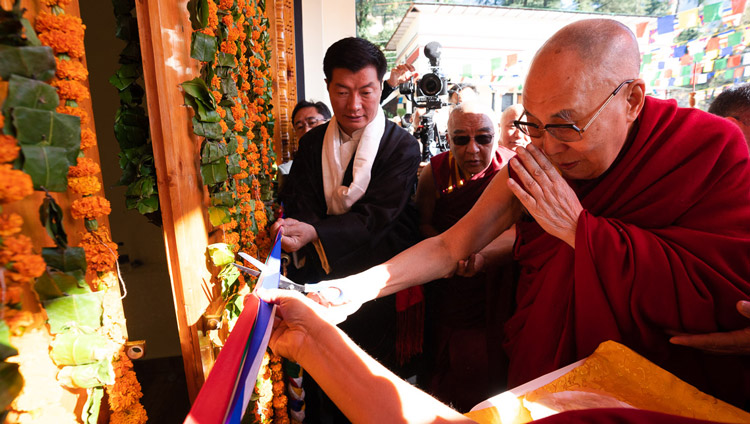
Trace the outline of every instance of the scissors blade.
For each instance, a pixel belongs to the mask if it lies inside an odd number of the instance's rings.
[[[237,268],[253,276],[258,277],[260,276],[261,272],[266,271],[267,267],[259,261],[251,256],[240,251],[240,256],[260,269],[260,271],[241,265],[234,263]],[[286,289],[290,289],[305,293],[305,286],[294,282],[286,276],[280,275],[279,288]]]

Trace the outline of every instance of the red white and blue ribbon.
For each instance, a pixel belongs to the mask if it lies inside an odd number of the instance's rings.
[[[270,305],[259,299],[254,292],[245,298],[244,308],[197,397],[185,421],[186,424],[239,424],[246,410],[255,387],[262,359],[270,338],[275,312],[275,305]],[[278,288],[280,276],[280,237],[277,237],[269,257],[256,285],[267,289]]]

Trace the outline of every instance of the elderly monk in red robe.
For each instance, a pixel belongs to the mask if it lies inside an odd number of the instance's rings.
[[[509,229],[489,245],[460,264],[456,274],[433,282],[425,286],[425,327],[423,370],[418,379],[418,384],[434,396],[461,411],[467,411],[483,400],[503,390],[507,374],[507,361],[500,345],[502,326],[512,308],[513,275],[510,266],[484,268],[484,263],[510,262],[515,232]],[[415,201],[420,214],[420,230],[425,237],[435,236],[451,227],[469,211],[493,178],[514,154],[511,150],[499,146],[493,112],[474,103],[462,103],[452,110],[449,117],[447,137],[450,150],[433,157],[420,174]]]
[[[474,207],[462,220],[445,232],[408,249],[382,265],[344,279],[328,281],[321,297],[336,305],[338,295],[351,301],[341,308],[438,278],[455,270],[458,261],[483,248],[499,234],[518,221],[515,254],[522,268],[516,294],[517,310],[507,324],[505,348],[511,360],[508,384],[516,386],[588,355],[604,340],[619,341],[704,391],[741,406],[750,396],[747,359],[738,356],[716,357],[697,350],[669,344],[670,333],[702,333],[746,328],[743,316],[735,312],[734,304],[750,297],[750,161],[741,131],[722,119],[698,110],[678,108],[675,102],[646,97],[644,81],[638,78],[640,59],[636,39],[628,28],[613,20],[586,20],[567,25],[542,46],[531,64],[523,94],[524,116],[517,124],[532,137],[533,144],[517,150],[508,171],[499,172]]]

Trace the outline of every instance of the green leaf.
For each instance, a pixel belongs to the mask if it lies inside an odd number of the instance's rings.
[[[224,266],[218,275],[218,277],[222,283],[222,296],[225,300],[232,294],[237,292],[237,288],[238,286],[234,284],[237,280],[240,274],[239,269],[232,264],[227,264],[229,265]]]
[[[216,110],[216,102],[204,80],[199,77],[197,77],[192,80],[181,83],[184,93],[184,97],[187,104],[192,107],[199,120],[205,122],[217,122],[221,119]]]
[[[85,272],[87,264],[85,257],[85,250],[81,247],[68,247],[64,249],[56,248],[42,248],[42,256],[49,267],[54,268],[60,271],[66,272],[78,270]]]
[[[45,228],[48,234],[55,242],[59,246],[63,248],[67,247],[67,235],[63,227],[63,212],[61,208],[51,196],[47,195],[44,199],[39,210],[40,221]],[[84,261],[84,269],[85,267],[85,259]],[[49,263],[50,262],[45,259]]]
[[[81,418],[84,424],[97,424],[99,412],[101,407],[101,401],[105,390],[101,387],[96,387],[88,389],[88,397],[83,409]]]
[[[54,77],[56,68],[53,51],[49,46],[35,46],[15,47],[0,45],[0,77],[5,80],[9,80],[11,75],[15,75],[41,81],[46,81]]]
[[[191,57],[202,62],[212,62],[214,61],[218,43],[216,38],[212,36],[199,32],[193,32],[191,43]]]
[[[116,38],[126,41],[139,37],[137,21],[134,17],[128,14],[124,14],[116,17],[117,21],[116,30],[115,34]]]
[[[81,270],[74,270],[76,271],[64,272],[56,271],[46,272],[36,280],[34,287],[41,301],[45,301],[62,297],[69,295],[74,295],[91,293],[91,290],[85,280],[85,273]]]
[[[10,120],[12,110],[17,107],[26,107],[43,110],[54,110],[59,104],[59,98],[54,87],[39,81],[22,77],[13,74],[10,78],[8,90],[8,96],[3,105],[3,114],[6,119]]]
[[[32,25],[29,20],[25,18],[21,18],[21,22],[23,26],[24,30],[24,35],[25,33],[29,45],[34,46],[41,46],[42,44],[38,38],[36,33]],[[41,79],[43,78],[38,78]]]
[[[227,166],[223,159],[221,160],[200,166],[200,170],[203,180],[204,184],[208,185],[212,185],[220,183],[228,179]]]
[[[112,3],[114,10],[115,15],[130,15],[131,10],[135,8],[135,0],[112,0]]]
[[[228,206],[230,207],[234,205],[234,200],[232,196],[233,192],[223,192],[213,193],[211,196],[211,205],[216,206]]]
[[[98,334],[87,334],[74,331],[67,331],[57,335],[51,343],[50,357],[57,366],[74,365],[83,365],[98,362],[108,358],[113,355],[112,347],[108,338]]]
[[[116,72],[116,73],[109,78],[109,82],[119,90],[123,90],[129,86],[139,78],[141,74],[140,66],[137,64],[125,64],[120,67]]]
[[[71,165],[66,156],[68,151],[62,147],[48,146],[21,145],[21,149],[24,157],[23,171],[31,176],[35,191],[43,189],[54,192],[65,192],[67,189],[67,177],[68,167]]]
[[[219,52],[217,55],[217,62],[215,66],[235,68],[235,56],[232,54],[223,52]]]
[[[241,159],[239,154],[235,153],[228,155],[228,171],[230,175],[234,175],[240,173],[242,170],[239,164],[240,159]]]
[[[228,208],[221,206],[212,206],[208,208],[209,220],[214,227],[227,223],[231,222],[231,216],[229,212]]]
[[[239,95],[237,85],[231,77],[221,78],[220,88],[220,92],[226,96],[235,97]]]
[[[230,246],[224,243],[215,243],[207,246],[208,254],[212,262],[216,266],[222,266],[233,263],[235,256],[230,247]]]
[[[4,360],[9,357],[17,355],[18,353],[17,349],[12,346],[9,339],[10,335],[9,329],[7,325],[4,320],[0,320],[0,360]]]
[[[62,385],[72,388],[91,388],[99,386],[114,384],[115,376],[114,370],[110,359],[91,364],[72,366],[65,366],[59,372],[57,378]]]
[[[187,7],[190,13],[190,19],[191,25],[193,30],[198,30],[204,28],[208,25],[209,11],[207,0],[189,0]]]
[[[155,212],[159,209],[158,196],[155,194],[149,197],[139,200],[137,204],[137,209],[141,214],[145,214]]]
[[[143,101],[143,97],[145,93],[143,89],[138,83],[129,85],[124,89],[120,90],[118,94],[121,102],[128,104],[139,104]]]
[[[95,329],[101,326],[102,310],[102,303],[104,291],[66,296],[46,301],[43,303],[47,313],[51,333],[56,334],[66,329],[73,323],[80,328],[86,328]]]
[[[207,141],[203,145],[201,153],[201,164],[206,164],[217,161],[224,158],[228,155],[227,145],[220,142]]]
[[[198,121],[194,116],[192,119],[193,128],[193,132],[198,136],[202,136],[210,139],[217,140],[222,138],[223,134],[220,124],[216,123],[205,123]]]
[[[75,164],[75,159],[80,148],[80,117],[50,111],[34,109],[26,107],[17,107],[12,110],[13,123],[17,131],[17,138],[20,145],[50,145],[75,151],[72,157],[72,164]]]
[[[24,384],[24,381],[19,370],[19,364],[3,362],[0,365],[0,410],[7,408],[18,395],[22,389]]]

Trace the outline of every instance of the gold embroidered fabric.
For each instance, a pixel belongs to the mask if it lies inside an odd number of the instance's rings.
[[[525,423],[534,418],[538,418],[567,410],[584,409],[595,407],[629,407],[666,413],[679,416],[729,423],[750,423],[750,414],[698,390],[619,343],[608,341],[603,343],[579,366],[551,382],[518,397],[518,404],[505,402],[498,406],[468,413],[466,416],[480,423]],[[505,408],[518,408],[518,413],[509,418]]]

